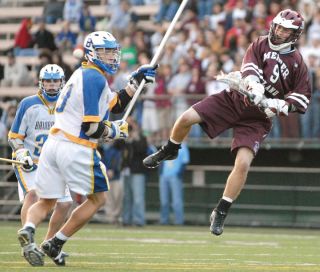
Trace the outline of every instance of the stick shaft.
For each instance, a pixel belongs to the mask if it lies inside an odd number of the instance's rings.
[[[156,64],[161,53],[173,29],[188,1],[189,0],[183,0],[181,4],[167,30],[157,50],[150,63],[150,65],[152,65]],[[137,90],[132,98],[128,107],[122,119],[126,120],[131,112],[134,105],[144,86],[146,80],[142,80]]]
[[[7,162],[7,163],[11,163],[15,164],[24,165],[24,163],[19,161],[5,158],[1,158],[0,156],[0,161]]]

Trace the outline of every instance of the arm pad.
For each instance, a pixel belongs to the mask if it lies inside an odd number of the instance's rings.
[[[98,139],[103,135],[105,128],[105,126],[103,122],[102,121],[98,123],[94,122],[83,122],[81,126],[87,136],[92,137],[90,138]]]
[[[125,89],[121,89],[118,93],[118,98],[117,102],[111,110],[111,112],[116,114],[121,113],[125,110],[126,107],[129,103],[131,99],[131,98],[127,93]]]

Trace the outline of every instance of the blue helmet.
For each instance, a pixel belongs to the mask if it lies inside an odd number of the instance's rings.
[[[59,66],[55,64],[49,64],[45,66],[40,70],[39,79],[39,88],[41,92],[41,93],[46,100],[50,102],[54,102],[58,99],[60,92],[64,86],[65,84],[65,77],[63,69]],[[44,80],[50,80],[52,85],[52,87],[45,87],[44,84]]]
[[[102,31],[91,32],[85,39],[84,42],[84,50],[85,58],[96,65],[101,69],[106,72],[112,75],[116,73],[119,68],[120,64],[121,55],[120,54],[120,46],[114,36],[108,32]]]

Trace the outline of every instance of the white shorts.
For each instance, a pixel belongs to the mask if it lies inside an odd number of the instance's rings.
[[[17,165],[16,164],[13,168],[18,181],[18,188],[19,198],[20,202],[23,202],[26,194],[27,193],[32,190],[35,190],[35,187],[36,173],[38,170],[36,169],[31,172],[27,172],[23,171],[21,166]],[[72,198],[69,190],[66,186],[64,196],[58,199],[57,202],[68,202],[72,201]]]
[[[36,190],[38,195],[42,198],[46,198],[50,199],[63,197],[66,185],[68,186],[70,190],[81,195],[88,195],[109,190],[109,184],[104,164],[100,160],[100,156],[97,150],[65,140],[57,139],[50,134],[40,154],[38,169],[36,179]]]

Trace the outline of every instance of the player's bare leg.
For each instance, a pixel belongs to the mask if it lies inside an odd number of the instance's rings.
[[[215,235],[221,235],[223,231],[224,224],[228,211],[231,206],[232,202],[237,198],[241,191],[246,181],[249,169],[252,161],[254,157],[252,150],[246,147],[243,147],[238,150],[233,170],[231,172],[227,180],[226,186],[224,191],[223,196],[220,200],[217,206],[213,211],[210,217],[210,223],[211,221],[210,229],[211,233]]]
[[[47,233],[45,237],[45,240],[47,240],[53,237],[56,232],[62,227],[65,222],[68,215],[70,209],[72,205],[72,202],[57,202],[54,210],[50,219]]]
[[[193,125],[202,121],[198,113],[191,107],[181,115],[176,121],[173,127],[170,138],[167,144],[163,146],[156,152],[150,155],[143,160],[144,165],[149,168],[153,168],[158,167],[160,163],[164,160],[172,160],[176,158],[182,142],[187,136],[192,126]]]
[[[28,210],[38,199],[37,195],[36,194],[35,190],[32,190],[27,193],[26,193],[20,213],[22,226],[25,224]]]
[[[72,202],[67,201],[69,202],[57,202],[52,215],[51,216],[49,223],[48,230],[45,238],[40,247],[43,252],[46,252],[43,248],[44,244],[55,235],[55,234],[63,225],[64,224],[67,217],[70,209],[72,205]],[[66,252],[62,251],[61,251],[59,255],[52,259],[56,265],[61,266],[65,266],[66,262],[65,263],[65,258],[69,256]]]
[[[44,262],[43,259],[44,255],[39,249],[35,243],[34,240],[35,227],[45,219],[47,215],[53,208],[57,199],[40,199],[39,201],[32,205],[29,209],[27,213],[26,222],[23,228],[18,231],[18,239],[23,250],[23,254],[25,259],[33,266],[43,266]]]
[[[44,242],[41,247],[44,252],[51,258],[55,261],[60,258],[62,252],[62,248],[64,244],[67,240],[70,237],[85,225],[92,217],[100,207],[104,205],[106,198],[106,192],[100,192],[87,196],[87,200],[85,201],[72,212],[70,217],[57,234],[52,238]]]

